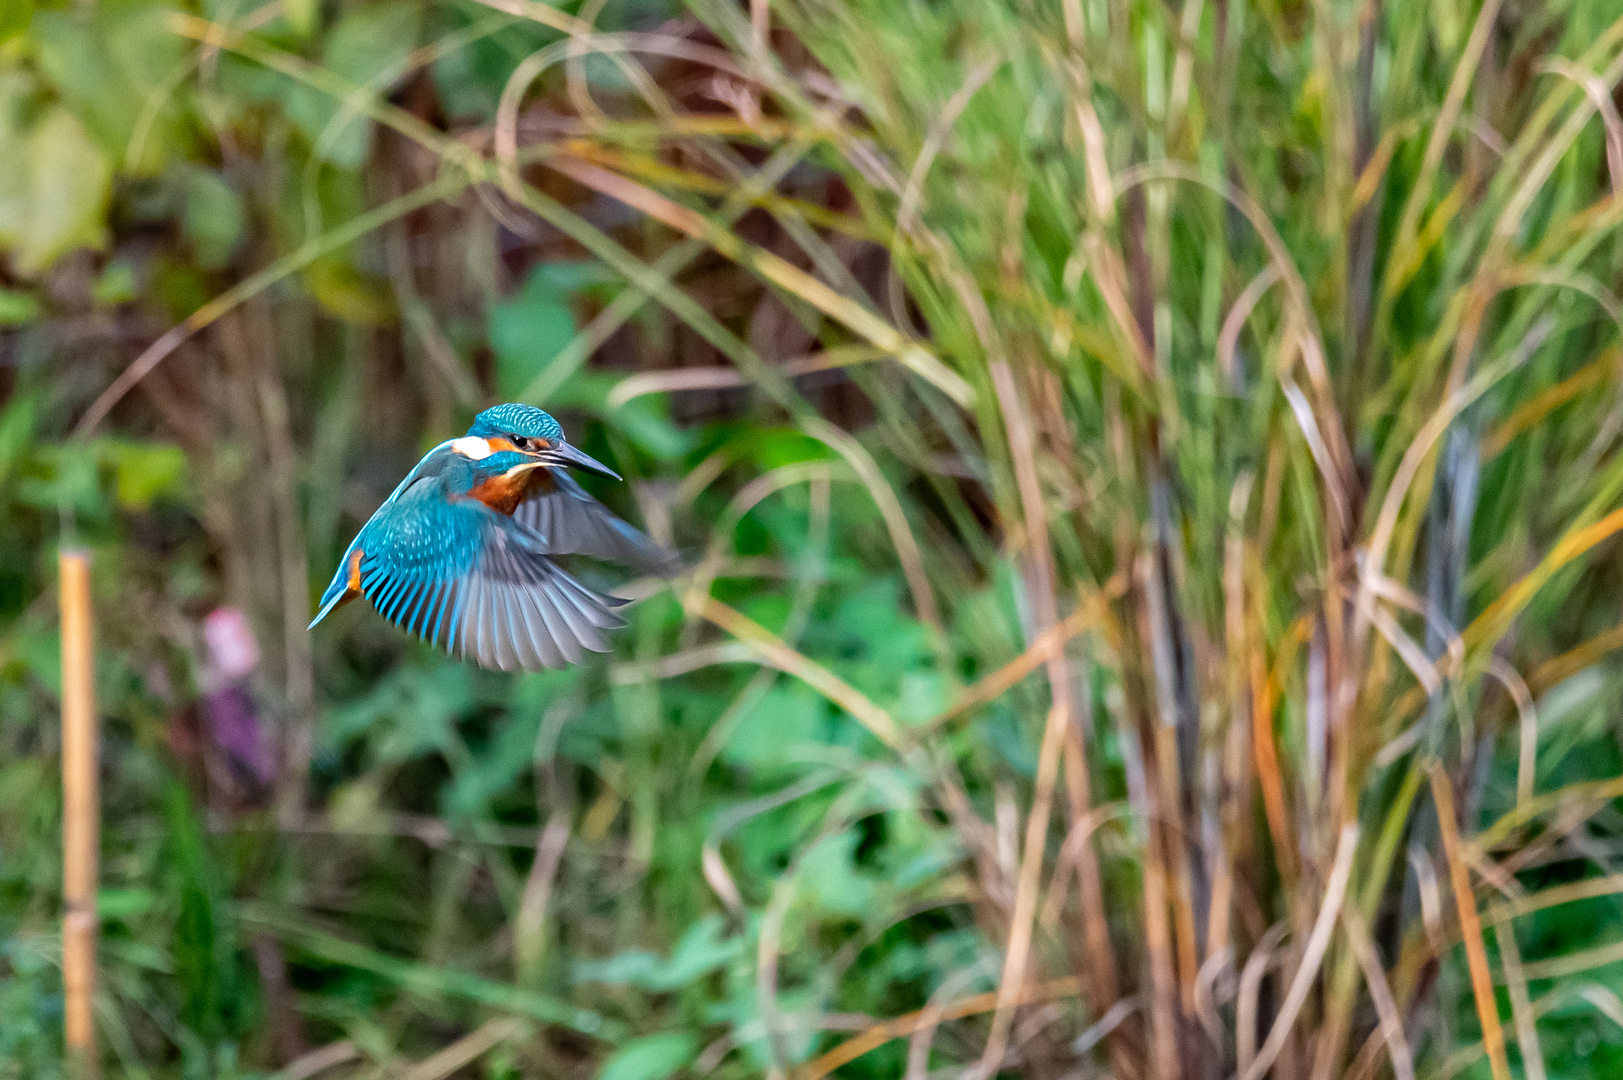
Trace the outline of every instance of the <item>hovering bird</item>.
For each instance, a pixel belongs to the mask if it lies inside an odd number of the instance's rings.
[[[558,421],[537,407],[508,403],[480,412],[465,436],[437,445],[413,468],[350,543],[310,625],[312,629],[337,606],[363,595],[392,623],[459,656],[472,656],[481,666],[500,670],[555,668],[579,661],[585,651],[608,652],[605,631],[625,625],[614,609],[625,602],[595,594],[560,568],[550,556],[577,553],[668,576],[680,569],[677,557],[613,514],[581,487],[565,468],[579,465],[618,479],[618,474],[566,442]]]

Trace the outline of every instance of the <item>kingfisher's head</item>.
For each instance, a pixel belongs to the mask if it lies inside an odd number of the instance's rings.
[[[561,426],[551,415],[536,407],[514,403],[505,403],[485,410],[476,416],[465,437],[452,442],[453,449],[465,456],[492,464],[499,462],[504,472],[509,462],[516,468],[576,465],[592,469],[617,479],[622,479],[615,472],[566,442]]]
[[[505,403],[485,410],[477,415],[467,432],[467,436],[512,442],[513,448],[522,451],[545,449],[564,440],[562,428],[550,414],[536,407],[514,403]]]

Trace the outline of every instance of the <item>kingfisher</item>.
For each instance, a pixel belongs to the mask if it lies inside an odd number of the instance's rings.
[[[585,491],[566,469],[579,466],[621,480],[618,474],[567,442],[559,422],[539,408],[509,402],[480,412],[465,436],[441,443],[423,457],[354,537],[321,599],[311,630],[341,604],[362,595],[391,623],[460,657],[472,656],[482,667],[503,670],[559,668],[579,661],[586,651],[609,652],[606,631],[625,625],[615,610],[626,602],[595,593],[564,571],[551,556],[575,553],[628,565],[642,572],[671,576],[680,569],[677,556],[622,520]]]

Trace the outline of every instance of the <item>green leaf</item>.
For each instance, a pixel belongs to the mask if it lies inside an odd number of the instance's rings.
[[[474,704],[473,685],[467,666],[450,662],[421,667],[407,666],[396,668],[388,677],[380,681],[370,693],[355,702],[324,712],[320,734],[322,747],[336,752],[343,750],[348,742],[362,735],[371,735],[373,757],[382,764],[393,764],[441,750],[454,743],[454,725]]]
[[[878,912],[880,895],[876,880],[859,872],[854,865],[854,855],[858,840],[856,832],[848,831],[823,841],[802,857],[798,879],[800,887],[817,908],[830,913],[860,919]]]
[[[315,31],[318,23],[320,11],[320,0],[284,0],[283,12],[289,25],[298,36],[307,37]]]
[[[671,1032],[632,1039],[625,1043],[604,1065],[596,1075],[596,1080],[663,1080],[691,1062],[697,1050],[697,1042],[693,1035],[683,1032]]]
[[[784,682],[774,687],[743,717],[722,750],[722,758],[733,765],[760,770],[775,769],[804,760],[808,752],[816,747],[825,729],[826,702],[814,691],[797,680]]]
[[[565,261],[542,262],[534,268],[526,285],[526,289],[549,290],[562,294],[592,291],[604,286],[617,286],[623,283],[619,275],[602,262],[595,260]]]
[[[469,761],[459,763],[444,797],[446,814],[453,817],[477,817],[484,813],[489,805],[523,773],[531,768],[541,713],[537,711],[511,717],[499,728],[491,742]]]
[[[838,454],[826,444],[792,428],[760,428],[740,442],[754,462],[763,472],[803,461],[838,461]]]
[[[0,288],[0,326],[13,326],[28,323],[38,318],[41,309],[38,300],[30,294],[8,289]]]
[[[39,398],[37,394],[19,394],[0,411],[0,485],[4,482],[26,453],[34,434],[39,411]]]
[[[187,317],[208,302],[212,295],[206,278],[193,266],[179,258],[161,257],[155,262],[152,274],[152,293],[166,308],[172,320],[178,321]]]
[[[669,960],[662,960],[650,952],[638,950],[627,951],[602,960],[578,962],[571,972],[573,982],[637,986],[655,992],[668,992],[682,988],[724,967],[743,952],[743,938],[723,936],[725,925],[721,915],[711,915],[700,920],[685,932]]]
[[[561,32],[525,19],[460,47],[441,51],[432,64],[431,75],[440,106],[449,118],[487,124],[493,120],[501,96],[518,60],[561,38]],[[477,16],[455,5],[441,4],[435,10],[436,19],[459,30],[474,24]],[[577,7],[572,3],[560,6],[572,11]]]
[[[382,281],[363,274],[345,259],[337,256],[318,260],[311,264],[302,275],[305,286],[315,300],[329,313],[348,322],[370,326],[389,325],[397,315],[391,293]]]
[[[0,109],[11,115],[0,115],[0,145],[10,149],[0,154],[0,248],[12,250],[17,271],[24,276],[37,276],[61,255],[81,246],[101,247],[105,239],[105,213],[110,191],[111,167],[104,152],[93,142],[77,117],[63,106],[52,106],[34,125],[19,125],[16,102],[4,102],[4,91],[0,89]]]
[[[497,388],[505,399],[514,400],[576,334],[575,314],[557,291],[537,273],[532,273],[523,291],[515,298],[494,304],[489,311],[488,328],[491,345],[496,357]]]
[[[97,453],[86,453],[81,447],[37,446],[27,458],[27,467],[19,471],[16,484],[16,497],[19,502],[44,510],[54,510],[65,504],[87,518],[96,518],[107,512],[100,467],[103,459]]]
[[[903,672],[896,702],[891,711],[896,718],[904,723],[921,723],[935,716],[947,706],[951,698],[951,688],[944,676],[933,670],[915,670]]]
[[[427,964],[405,959],[314,929],[308,919],[283,917],[267,909],[247,907],[239,909],[245,921],[268,928],[300,952],[333,963],[372,973],[412,995],[433,1000],[456,998],[475,1001],[500,1010],[563,1026],[613,1042],[622,1037],[619,1023],[555,998],[494,981],[445,964]]]
[[[682,988],[711,973],[724,967],[741,954],[745,943],[741,937],[724,937],[725,922],[720,915],[713,914],[702,919],[688,929],[678,943],[670,960],[655,971],[650,973],[649,988],[658,991],[669,991]]]
[[[104,920],[120,920],[144,913],[156,905],[157,897],[150,889],[100,889],[97,894],[97,915]]]
[[[185,118],[175,99],[171,74],[184,58],[189,44],[168,29],[168,12],[156,4],[96,8],[96,17],[87,20],[67,11],[41,10],[33,23],[40,69],[85,123],[103,149],[131,173],[156,175],[171,152],[186,141]],[[143,138],[137,144],[132,137],[144,126]],[[134,150],[139,158],[126,158]]]
[[[327,34],[323,57],[324,66],[360,90],[382,94],[404,73],[405,61],[420,40],[422,5],[406,2],[375,4],[349,14]],[[370,145],[371,123],[363,112],[303,84],[293,86],[284,98],[286,113],[309,140],[322,160],[344,169],[356,170],[365,162]]]
[[[199,168],[189,171],[182,218],[183,233],[191,243],[199,264],[203,269],[218,269],[229,261],[245,231],[246,215],[242,201],[233,187],[215,171]]]
[[[18,36],[28,29],[34,14],[34,0],[0,0],[0,44]]]
[[[180,447],[165,444],[109,443],[108,454],[114,467],[118,503],[128,509],[147,510],[158,497],[175,494],[181,487],[186,476],[187,461]]]
[[[631,950],[600,960],[579,962],[574,965],[571,978],[578,983],[599,983],[609,985],[632,985],[643,986],[658,968],[659,960],[655,954],[641,950]]]
[[[92,297],[97,304],[111,306],[129,302],[136,297],[136,279],[134,269],[126,260],[114,258],[105,268],[92,285]]]

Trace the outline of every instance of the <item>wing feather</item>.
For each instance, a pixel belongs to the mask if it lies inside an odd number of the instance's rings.
[[[457,655],[471,656],[484,667],[506,670],[560,667],[580,660],[587,651],[608,652],[610,647],[603,631],[624,624],[610,608],[612,602],[585,588],[548,558],[547,544],[522,524],[474,500],[449,498],[436,477],[424,477],[385,504],[367,526],[360,572],[360,588],[386,620]]]
[[[538,648],[540,662],[548,666],[559,667],[578,658],[572,657],[561,639],[553,633],[545,617],[547,602],[545,594],[534,590],[520,592],[521,612],[530,639]]]
[[[559,607],[556,596],[548,594],[536,597],[541,617],[548,627],[549,635],[557,644],[563,656],[571,662],[576,662],[583,653],[582,642]]]
[[[513,649],[517,666],[529,671],[543,666],[535,650],[521,609],[524,602],[524,594],[521,590],[507,594],[503,599],[504,616],[509,634],[509,642]]]
[[[585,491],[579,483],[562,468],[540,468],[533,471],[523,500],[512,516],[544,540],[544,551],[552,554],[581,554],[626,565],[640,572],[669,577],[681,571],[681,561],[675,553],[658,544],[619,517]]]

